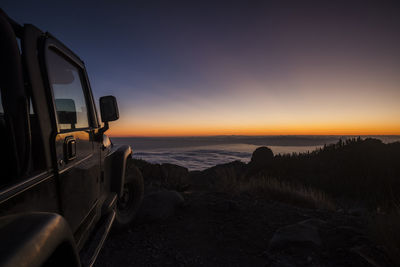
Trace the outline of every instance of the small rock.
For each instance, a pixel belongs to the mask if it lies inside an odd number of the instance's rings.
[[[240,210],[240,208],[236,202],[229,200],[225,200],[227,201],[218,201],[214,203],[211,203],[208,205],[211,210],[219,212],[225,212],[236,211]]]
[[[310,218],[312,219],[309,219],[299,222],[299,224],[306,225],[319,228],[320,227],[321,227],[327,224],[324,220],[314,218]]]
[[[353,208],[348,210],[348,214],[354,216],[362,216],[366,214],[368,212],[366,208]]]
[[[347,234],[348,236],[352,236],[361,235],[363,232],[361,230],[354,227],[348,226],[337,226],[336,229],[338,232]]]

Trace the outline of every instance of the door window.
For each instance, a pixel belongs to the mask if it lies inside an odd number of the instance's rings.
[[[54,100],[57,116],[58,125],[61,130],[67,130],[87,128],[89,127],[87,103],[85,96],[83,83],[81,78],[82,76],[79,68],[71,62],[67,60],[55,51],[51,49],[48,52],[48,70],[50,82],[53,92]]]

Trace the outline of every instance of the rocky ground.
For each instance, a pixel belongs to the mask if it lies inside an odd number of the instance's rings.
[[[366,237],[365,218],[333,212],[304,209],[264,200],[245,195],[233,197],[223,193],[194,191],[183,193],[184,203],[180,202],[176,192],[171,191],[160,193],[152,193],[149,197],[145,198],[145,202],[150,202],[154,199],[162,200],[158,206],[150,205],[156,212],[149,211],[141,217],[141,222],[137,223],[125,232],[112,234],[108,239],[98,259],[96,266],[261,266],[390,266],[383,252]],[[168,211],[159,215],[162,210]]]
[[[301,208],[295,205],[290,205],[267,198],[244,192],[234,194],[214,189],[235,180],[242,179],[257,168],[257,153],[253,153],[252,161],[248,165],[238,162],[216,166],[202,172],[190,172],[185,168],[169,164],[151,164],[138,160],[131,160],[130,164],[137,166],[143,175],[145,183],[145,196],[135,222],[128,230],[110,235],[97,260],[96,267],[107,266],[393,266],[381,247],[377,245],[369,239],[367,226],[370,215],[363,209],[354,210],[338,208],[330,211],[325,210]],[[259,158],[265,159],[269,156],[266,149]]]

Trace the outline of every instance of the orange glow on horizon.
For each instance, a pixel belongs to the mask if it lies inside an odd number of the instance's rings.
[[[153,137],[206,136],[229,135],[247,135],[251,136],[276,135],[400,135],[400,124],[394,125],[359,125],[355,124],[351,125],[310,125],[304,124],[302,125],[278,126],[275,127],[272,125],[268,127],[245,126],[224,126],[219,127],[201,126],[196,127],[174,126],[167,126],[163,125],[150,127],[146,127],[138,125],[132,126],[111,127],[108,133],[110,137]]]

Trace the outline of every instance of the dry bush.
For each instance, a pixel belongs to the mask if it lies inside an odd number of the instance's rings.
[[[324,192],[302,185],[298,185],[288,182],[281,181],[274,178],[262,177],[258,177],[242,181],[229,181],[227,185],[219,187],[223,191],[227,191],[234,194],[248,193],[255,196],[268,199],[282,202],[308,208],[313,208],[331,210],[335,210],[335,204]]]

